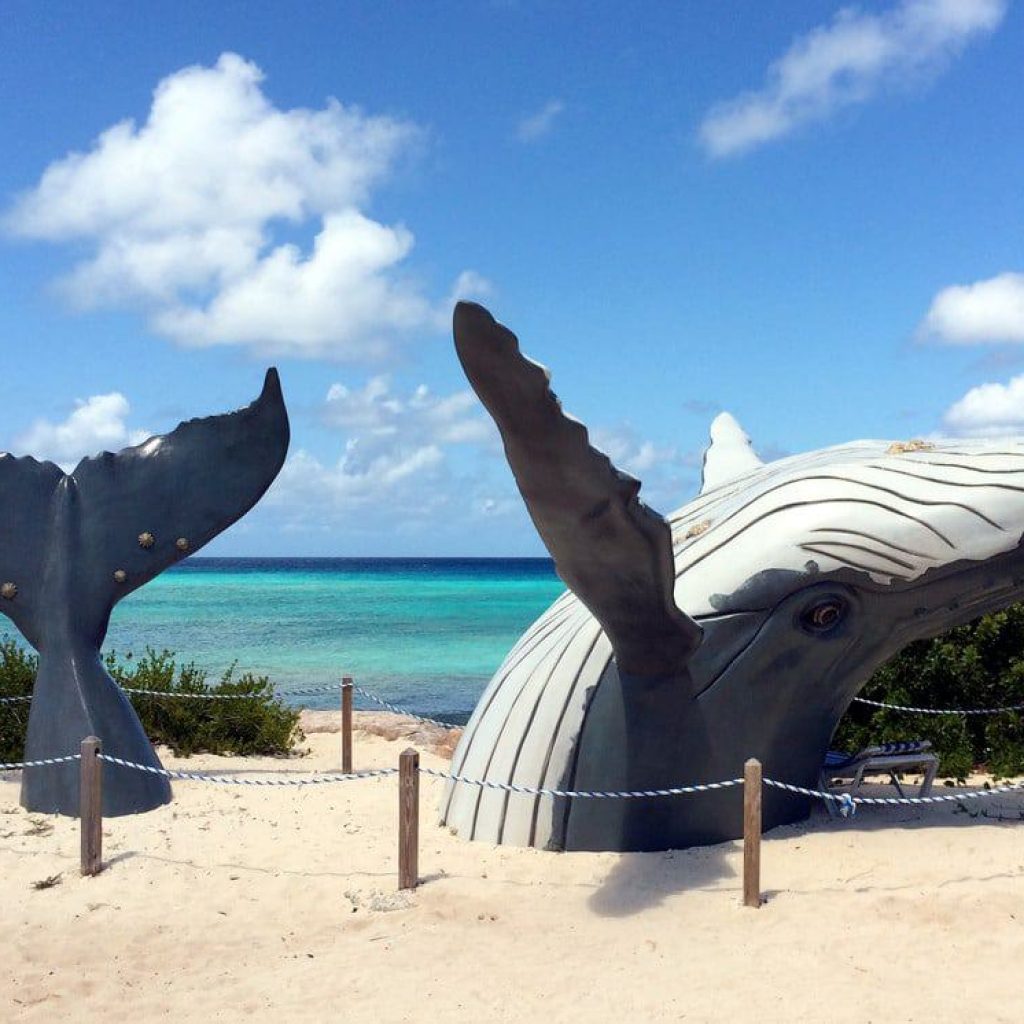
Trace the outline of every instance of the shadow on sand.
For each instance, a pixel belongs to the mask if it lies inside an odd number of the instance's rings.
[[[621,857],[588,901],[590,909],[601,916],[622,917],[634,915],[684,892],[723,889],[722,880],[735,878],[738,897],[742,839],[727,843],[658,853],[626,853]],[[859,806],[855,814],[847,818],[831,817],[819,804],[813,805],[809,819],[776,828],[764,834],[765,857],[769,857],[771,845],[789,843],[812,834],[838,832],[849,834],[877,832],[890,829],[971,828],[991,826],[1024,829],[1024,791],[1008,794],[994,794],[978,799],[970,798],[930,805]],[[896,795],[890,786],[863,786],[857,795],[886,797]],[[936,787],[932,795],[939,796],[980,792],[976,789]],[[1019,870],[1008,871],[1006,877],[1019,875]],[[774,895],[770,889],[765,892],[766,901]]]

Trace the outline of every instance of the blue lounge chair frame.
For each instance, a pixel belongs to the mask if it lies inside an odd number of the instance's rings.
[[[823,791],[830,788],[834,780],[850,780],[849,793],[859,788],[865,776],[876,775],[887,775],[901,797],[905,795],[899,776],[903,771],[921,772],[923,779],[917,795],[923,797],[929,796],[939,765],[939,759],[931,750],[931,742],[924,740],[882,744],[865,748],[853,755],[829,750],[821,770],[819,781],[820,787]],[[831,815],[837,810],[832,801],[824,801]]]

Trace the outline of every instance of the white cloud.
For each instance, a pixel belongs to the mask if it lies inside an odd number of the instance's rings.
[[[274,487],[272,505],[286,503],[315,515],[327,505],[331,514],[346,513],[360,508],[389,502],[414,479],[421,485],[433,477],[443,461],[443,454],[437,446],[427,445],[385,455],[381,454],[360,464],[354,456],[355,444],[350,444],[335,465],[326,465],[309,453],[301,449],[289,457]]]
[[[389,377],[381,375],[371,378],[362,389],[353,390],[340,383],[333,384],[328,391],[323,410],[324,423],[339,428],[360,430],[363,435],[394,439],[411,438],[435,444],[484,443],[496,435],[496,428],[483,411],[475,395],[468,389],[445,396],[436,396],[424,385],[419,385],[407,399],[392,393]]]
[[[517,127],[517,137],[519,141],[527,143],[536,141],[550,133],[554,126],[556,120],[565,109],[564,104],[561,100],[554,99],[549,101],[537,112],[521,119]]]
[[[394,334],[430,325],[435,313],[431,305],[416,289],[390,273],[412,248],[412,235],[402,227],[392,228],[376,223],[355,210],[327,215],[310,255],[304,256],[295,245],[282,245],[254,264],[244,276],[226,282],[205,308],[177,306],[158,313],[154,319],[155,328],[185,345],[200,346],[253,342],[260,350],[294,356],[332,356],[378,358],[385,353]]]
[[[786,53],[769,67],[764,87],[712,107],[699,127],[699,140],[712,157],[732,156],[788,134],[805,124],[826,119],[839,109],[866,101],[888,85],[924,73],[933,73],[958,54],[973,37],[994,30],[1007,12],[1006,0],[903,0],[882,14],[865,13],[853,7],[842,7],[830,24],[816,28],[795,40]]]
[[[457,277],[447,298],[440,306],[438,312],[438,329],[446,331],[451,330],[453,313],[456,303],[461,300],[484,300],[493,294],[494,290],[492,283],[486,278],[474,271],[462,271]]]
[[[1024,374],[1013,378],[1006,384],[988,383],[973,388],[947,410],[943,418],[944,425],[952,434],[962,436],[1004,436],[1024,434]]]
[[[396,390],[387,376],[378,375],[357,386],[336,382],[328,391],[320,411],[321,423],[341,435],[341,453],[335,461],[302,449],[291,455],[266,499],[267,508],[286,529],[361,529],[360,523],[379,529],[381,521],[405,533],[446,530],[449,534],[505,524],[517,531],[527,522],[525,509],[502,452],[497,430],[470,389],[439,395],[422,385],[404,393]],[[592,431],[592,440],[620,467],[644,480],[643,498],[664,513],[680,505],[696,484],[700,453],[686,453],[642,439],[629,425]]]
[[[954,344],[973,344],[989,342],[1009,342],[1024,343],[1024,273],[1004,273],[995,277],[971,284],[950,286],[939,292],[934,299],[918,331],[919,335]]]
[[[30,454],[37,458],[51,460],[68,469],[82,458],[106,450],[115,452],[127,446],[139,444],[150,436],[145,430],[129,429],[126,422],[130,409],[129,401],[120,393],[114,392],[77,401],[75,408],[63,422],[54,423],[45,419],[38,419],[22,434],[16,437],[12,445],[12,452]]]
[[[525,510],[509,474],[496,473],[496,479],[481,479],[454,467],[445,448],[437,444],[399,445],[370,454],[362,451],[364,437],[346,443],[341,457],[332,463],[301,449],[291,455],[262,503],[264,515],[272,517],[284,532],[320,533],[337,531],[341,539],[336,550],[344,550],[344,538],[355,533],[460,537],[472,547],[479,542],[478,528],[507,520],[529,531]]]
[[[422,527],[438,516],[475,518],[490,513],[477,494],[479,483],[451,459],[455,447],[487,449],[497,431],[470,390],[435,396],[424,384],[405,395],[394,392],[388,376],[372,376],[360,389],[336,383],[329,388],[321,410],[322,423],[345,434],[341,456],[332,463],[301,449],[290,457],[267,498],[268,506],[282,515],[286,523],[352,522],[353,513],[369,514],[375,523],[382,517],[399,528]]]
[[[591,444],[606,454],[615,466],[640,480],[642,485],[640,496],[644,502],[662,514],[667,514],[683,504],[693,493],[698,483],[702,454],[700,450],[687,452],[673,445],[660,445],[640,437],[635,428],[627,424],[611,428],[596,428],[590,431]]]
[[[146,123],[120,122],[101,134],[88,153],[72,153],[49,166],[35,187],[16,201],[6,217],[6,229],[29,239],[91,243],[95,251],[62,280],[63,291],[79,306],[139,305],[151,315],[153,328],[186,346],[247,345],[265,352],[347,359],[376,357],[404,332],[436,328],[451,314],[446,302],[431,300],[402,268],[415,242],[406,226],[378,224],[362,211],[372,192],[423,136],[414,125],[383,116],[370,116],[331,99],[322,110],[276,108],[262,92],[259,68],[228,52],[211,68],[196,66],[177,71],[158,84]],[[454,291],[477,295],[485,283],[477,275],[463,273]],[[282,228],[316,236],[310,248],[279,240]]]
[[[629,426],[622,426],[613,429],[605,428],[596,428],[590,432],[591,442],[594,447],[605,453],[616,467],[642,479],[644,474],[662,465],[678,463],[681,457],[679,451],[673,446],[658,446],[650,441],[640,439],[633,428]]]

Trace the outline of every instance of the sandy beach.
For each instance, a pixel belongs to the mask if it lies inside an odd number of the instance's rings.
[[[0,861],[5,949],[0,1017],[5,1021],[445,1021],[1017,1021],[1021,1015],[1017,966],[1024,949],[1024,804],[1017,795],[990,798],[968,814],[951,804],[925,809],[860,810],[852,820],[830,819],[819,809],[806,823],[769,832],[762,852],[765,905],[754,911],[740,905],[741,843],[659,854],[555,854],[466,843],[433,824],[442,782],[422,777],[421,885],[413,892],[396,892],[398,782],[393,777],[305,787],[245,788],[177,781],[173,804],[146,815],[105,821],[103,873],[80,878],[78,821],[28,813],[18,805],[19,775],[0,774]],[[251,778],[338,770],[341,745],[336,731],[308,731],[303,758],[162,757],[166,767],[217,774],[244,770]],[[391,738],[356,732],[355,768],[393,767],[412,737],[425,767],[447,767],[435,736],[392,721]],[[333,727],[332,713],[305,713],[307,730]],[[390,720],[374,715],[374,729]]]

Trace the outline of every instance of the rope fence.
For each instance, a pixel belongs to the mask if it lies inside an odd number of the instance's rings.
[[[663,797],[707,792],[742,785],[744,780],[739,778],[703,784],[695,784],[662,789],[633,791],[602,791],[568,790],[528,787],[517,784],[469,778],[457,774],[426,768],[420,768],[420,773],[468,785],[520,794],[575,799],[625,799]]]
[[[60,757],[10,763],[0,763],[0,771],[19,770],[32,767],[39,767],[55,765],[71,762],[79,759],[81,755],[77,753]]]
[[[1024,710],[1024,704],[1019,704],[990,708],[960,709],[917,707],[881,702],[855,696],[854,701],[860,703],[880,708],[910,713],[940,715],[993,715]]]
[[[472,777],[419,765],[419,754],[411,748],[401,754],[398,767],[352,771],[352,700],[355,692],[389,710],[432,725],[453,728],[452,724],[414,714],[354,684],[349,676],[337,684],[288,693],[308,695],[341,691],[342,720],[342,770],[291,779],[258,779],[173,770],[131,761],[103,752],[100,740],[91,736],[82,741],[80,753],[18,762],[0,762],[0,771],[39,769],[80,761],[80,810],[82,837],[81,873],[88,876],[102,871],[102,763],[177,780],[234,786],[297,787],[399,776],[399,888],[414,888],[418,883],[419,777],[424,775],[464,785],[538,797],[593,800],[620,800],[676,797],[743,787],[743,903],[753,908],[761,905],[760,874],[761,800],[764,787],[836,804],[843,818],[855,813],[858,805],[887,807],[949,804],[1024,791],[1024,782],[936,796],[900,797],[869,797],[804,787],[763,776],[760,763],[753,758],[745,763],[743,776],[719,781],[631,791],[562,790]],[[943,714],[980,714],[1022,709],[1024,705],[993,709],[924,709],[884,704],[859,698],[862,702],[903,711]],[[245,699],[252,694],[197,694],[127,689],[128,694],[206,699]],[[30,700],[31,696],[1,698],[5,701]]]
[[[523,795],[570,799],[636,799],[698,794],[745,785],[745,777],[740,777],[713,782],[647,790],[616,791],[564,790],[472,778],[442,770],[420,767],[419,774],[467,785]],[[392,776],[400,773],[398,768],[378,768],[345,773],[329,772],[298,779],[251,779],[169,769],[139,763],[97,751],[98,759],[121,767],[177,780],[205,782],[223,785],[277,787],[304,786]],[[1024,792],[1024,782],[937,796],[917,797],[869,797],[809,788],[765,777],[761,780],[764,785],[798,795],[847,805],[894,806],[921,806],[981,799],[997,795]],[[81,760],[83,755],[78,753],[61,757],[0,764],[0,771],[14,771],[29,768],[52,766]]]
[[[387,710],[425,723],[443,728],[462,728],[464,724],[448,722],[420,715],[400,706],[396,705],[353,683],[346,676],[342,682],[300,689],[275,689],[271,696],[288,700],[293,697],[335,694],[340,691],[344,701],[346,691],[357,694]],[[119,687],[129,696],[144,696],[171,699],[214,700],[251,700],[264,696],[263,694],[243,693],[200,693],[154,690],[131,687]],[[25,695],[0,696],[0,703],[31,702],[32,694]]]
[[[854,702],[882,709],[918,714],[981,716],[1024,711],[1024,703],[986,708],[934,708],[888,703],[855,696]],[[144,696],[168,699],[215,700],[238,700],[255,699],[264,695],[248,693],[201,693],[155,690],[131,687],[120,687],[128,696]],[[363,688],[353,684],[352,691],[385,709],[426,723],[444,728],[462,728],[462,724],[449,722],[420,715],[394,704]],[[346,684],[342,682],[295,689],[274,689],[272,696],[284,699],[305,696],[319,696],[344,691]],[[22,695],[0,696],[0,704],[32,701],[32,694]]]
[[[140,764],[107,754],[97,753],[99,759],[118,766],[178,780],[197,781],[226,785],[274,787],[303,786],[350,781],[367,778],[391,776],[397,773],[396,768],[370,769],[359,772],[341,773],[327,773],[299,779],[252,779],[229,776],[214,776],[202,773],[177,771],[154,766]]]
[[[763,776],[760,762],[753,758],[744,763],[744,776],[720,781],[637,791],[562,790],[471,778],[456,773],[420,766],[418,752],[410,748],[401,753],[398,768],[377,768],[355,772],[329,773],[296,779],[255,779],[172,770],[131,761],[103,752],[99,738],[86,737],[79,753],[13,763],[0,763],[0,770],[6,771],[54,766],[80,761],[81,874],[90,876],[102,871],[102,763],[179,780],[228,785],[275,787],[303,786],[399,776],[399,889],[414,888],[418,885],[419,777],[425,775],[456,783],[520,794],[571,799],[626,799],[653,798],[700,794],[743,785],[743,903],[756,908],[762,903],[760,881],[761,801],[764,786],[802,796],[836,802],[846,816],[855,812],[857,805],[886,806],[915,806],[959,802],[1024,791],[1024,782],[981,790],[929,797],[865,797],[808,788]]]

